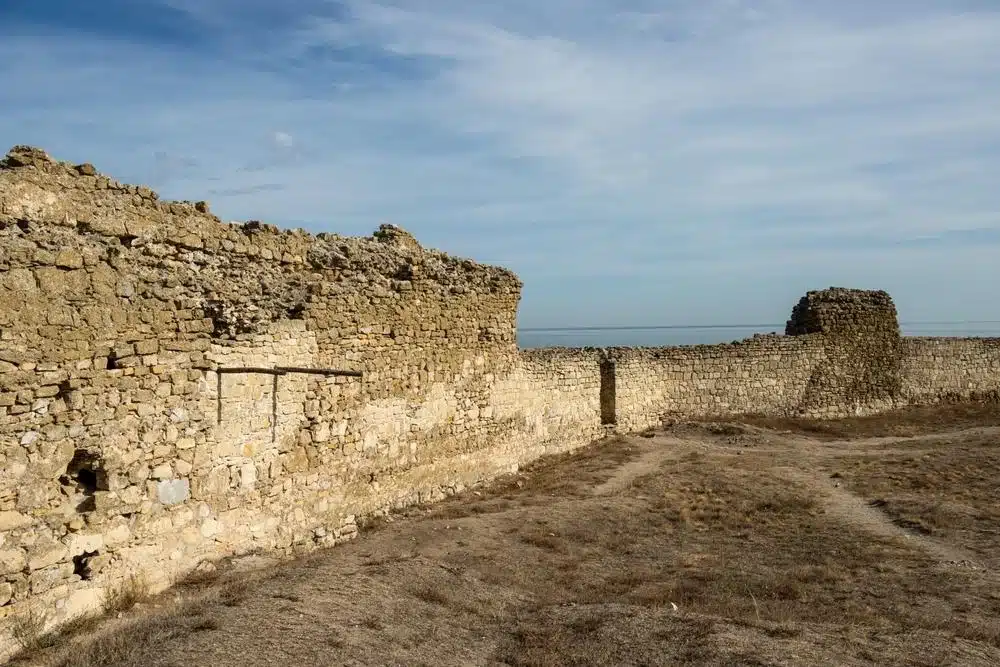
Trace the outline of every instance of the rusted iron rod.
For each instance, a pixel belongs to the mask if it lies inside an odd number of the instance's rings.
[[[303,373],[330,376],[362,377],[363,371],[351,370],[328,369],[304,368],[300,367],[278,367],[274,369],[288,373]]]
[[[214,370],[219,373],[254,373],[276,375],[282,375],[286,374],[286,371],[276,368],[250,367],[220,367]]]
[[[214,370],[219,373],[255,373],[275,375],[283,375],[291,373],[300,373],[333,376],[362,377],[364,372],[355,370],[327,369],[296,367],[277,367],[273,368],[253,367],[220,367]]]

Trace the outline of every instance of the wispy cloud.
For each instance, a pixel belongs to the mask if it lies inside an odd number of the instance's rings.
[[[158,0],[137,13],[126,0],[91,3],[85,16],[71,0],[0,7],[0,143],[36,143],[67,159],[88,160],[121,179],[151,182],[166,196],[221,199],[212,208],[224,215],[352,234],[367,233],[385,218],[409,228],[428,245],[511,266],[527,281],[522,319],[536,325],[781,319],[799,292],[832,283],[894,288],[900,306],[936,320],[968,308],[1000,310],[989,284],[1000,284],[1000,267],[988,251],[1000,252],[1000,114],[1000,8],[987,0],[911,1],[678,0],[667,5],[646,0],[372,1]],[[931,280],[939,298],[926,303]]]

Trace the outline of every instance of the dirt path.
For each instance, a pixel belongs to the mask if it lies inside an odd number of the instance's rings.
[[[628,488],[637,480],[644,476],[658,472],[666,461],[676,458],[684,451],[690,450],[691,445],[690,441],[668,436],[659,435],[652,438],[630,437],[623,441],[635,447],[641,452],[638,458],[627,462],[614,470],[607,480],[593,488],[593,495],[598,496],[610,495]]]
[[[942,564],[969,564],[976,566],[976,555],[956,546],[943,543],[921,534],[910,531],[898,525],[886,514],[862,498],[857,496],[827,477],[820,477],[792,467],[781,466],[773,469],[775,473],[790,481],[804,486],[818,499],[822,507],[832,516],[848,525],[882,538],[904,540],[926,552]]]
[[[972,438],[994,437],[1000,435],[1000,427],[976,427],[923,436],[872,437],[850,440],[823,441],[795,435],[784,435],[776,444],[772,435],[761,429],[747,429],[749,437],[765,437],[768,446],[744,449],[748,458],[760,460],[775,474],[807,489],[829,515],[845,524],[881,538],[902,540],[921,549],[943,565],[958,565],[984,571],[976,555],[965,549],[910,530],[900,525],[873,503],[853,493],[837,480],[822,472],[821,462],[842,458],[852,453],[876,457],[895,455],[913,455],[935,450],[941,443]],[[722,452],[734,450],[732,446],[721,445]]]
[[[529,466],[513,479],[424,508],[413,508],[386,525],[364,530],[358,541],[254,572],[223,572],[217,579],[175,590],[144,609],[103,625],[92,638],[48,651],[35,663],[63,667],[172,667],[176,666],[271,667],[278,665],[394,665],[554,667],[558,665],[874,665],[1000,665],[1000,583],[989,570],[953,567],[977,560],[949,534],[914,534],[829,475],[838,458],[859,457],[876,461],[887,453],[953,452],[958,457],[981,456],[976,446],[950,445],[1000,434],[1000,428],[974,429],[919,438],[869,438],[835,442],[752,427],[705,429],[690,427],[606,442],[555,462]],[[997,464],[973,458],[954,467],[969,474]],[[987,503],[1000,488],[1000,481],[981,492]],[[913,470],[889,470],[897,477]]]

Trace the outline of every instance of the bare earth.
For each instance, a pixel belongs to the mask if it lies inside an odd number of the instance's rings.
[[[653,433],[603,442],[574,454],[538,462],[520,474],[433,506],[417,508],[367,529],[357,541],[289,563],[248,570],[254,559],[194,579],[111,620],[85,622],[58,638],[45,638],[19,662],[55,665],[201,666],[366,665],[999,665],[1000,656],[1000,406],[943,406],[829,424],[776,420],[678,424]]]

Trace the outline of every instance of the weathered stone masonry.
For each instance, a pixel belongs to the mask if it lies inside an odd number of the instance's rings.
[[[356,517],[450,494],[548,453],[579,447],[611,431],[643,429],[670,417],[756,412],[826,416],[860,413],[949,396],[994,396],[1000,384],[1000,343],[992,339],[900,339],[889,295],[845,289],[810,293],[794,311],[786,336],[764,336],[730,345],[653,349],[517,350],[516,319],[521,283],[512,273],[424,249],[405,231],[385,225],[369,239],[279,230],[261,223],[223,224],[203,203],[163,202],[148,188],[118,184],[89,166],[56,162],[37,149],[17,146],[0,165],[0,623],[30,606],[45,609],[54,623],[98,605],[102,590],[133,571],[143,571],[158,587],[204,560],[261,548],[288,553],[353,537]],[[353,376],[299,372],[309,368],[353,371]]]

